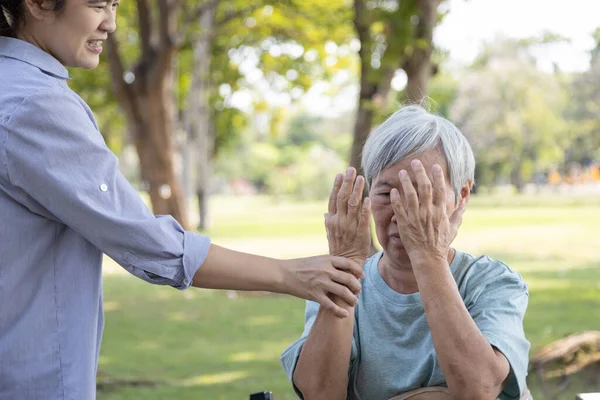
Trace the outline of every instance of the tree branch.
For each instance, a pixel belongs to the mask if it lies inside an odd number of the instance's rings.
[[[176,0],[157,0],[159,12],[159,24],[160,42],[162,46],[171,47],[174,45],[177,34],[178,13],[181,9],[180,3]]]
[[[125,70],[119,50],[119,44],[118,40],[114,34],[109,34],[107,41],[107,55],[111,77],[111,84],[113,91],[115,97],[121,105],[137,119],[141,119],[140,111],[137,104],[135,92],[133,86],[124,81]]]
[[[107,41],[107,58],[109,65],[109,69],[111,76],[111,81],[115,97],[121,101],[121,102],[130,101],[127,85],[123,79],[125,71],[121,56],[119,50],[119,44],[117,39],[114,34],[109,34]]]
[[[159,46],[156,53],[156,60],[152,69],[151,79],[148,84],[156,84],[164,79],[165,74],[167,74],[172,66],[173,57],[177,49],[177,19],[179,2],[172,0],[157,0],[159,11],[159,31],[160,35]]]
[[[206,2],[197,7],[189,13],[185,20],[186,25],[192,23],[197,22],[206,11],[217,7],[221,0],[207,0]]]
[[[152,30],[151,13],[150,8],[148,4],[148,0],[137,0],[138,14],[138,20],[140,32],[140,37],[142,53],[142,59],[148,59],[152,53],[151,42]]]
[[[248,14],[250,14],[259,8],[260,6],[259,4],[255,4],[257,5],[247,7],[241,10],[227,12],[223,17],[222,19],[217,20],[217,25],[222,25],[227,23],[234,19],[242,16]]]

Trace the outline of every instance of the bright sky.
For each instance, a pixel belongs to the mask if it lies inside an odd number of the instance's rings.
[[[481,50],[484,43],[492,40],[497,37],[524,38],[540,36],[545,32],[551,32],[567,38],[570,42],[545,46],[536,51],[540,68],[552,72],[554,62],[564,71],[581,71],[587,68],[589,61],[589,52],[594,46],[592,35],[593,31],[600,26],[600,0],[501,0],[448,0],[449,13],[435,31],[434,40],[437,45],[450,52],[447,68],[470,64]],[[358,88],[354,85],[346,85],[342,82],[337,83],[346,89],[335,98],[326,95],[328,86],[324,83],[316,85],[301,97],[302,106],[310,113],[326,116],[333,116],[341,112],[352,110],[355,106]],[[282,105],[289,105],[291,101],[290,95],[279,93],[267,93],[269,102]],[[237,93],[233,102],[238,106],[249,105],[250,93]],[[392,82],[393,88],[402,88],[406,80],[405,76],[399,75]],[[262,73],[257,70],[257,80],[261,81]]]
[[[585,70],[589,61],[588,52],[593,46],[592,33],[600,24],[600,0],[505,0],[449,0],[449,13],[436,30],[434,40],[441,47],[449,51],[451,62],[463,64],[471,62],[480,50],[484,41],[489,41],[499,35],[516,38],[522,38],[540,35],[547,30],[570,39],[570,43],[548,48],[540,54],[540,67],[547,69],[556,61],[561,69],[567,71]]]

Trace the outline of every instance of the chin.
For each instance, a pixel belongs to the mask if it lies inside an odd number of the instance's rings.
[[[95,60],[91,60],[84,62],[80,63],[78,67],[84,69],[88,70],[95,69],[99,64],[99,59]]]
[[[384,251],[388,256],[388,257],[393,260],[403,265],[410,264],[410,258],[404,247],[400,247],[391,245],[387,245]]]
[[[71,63],[66,65],[73,68],[79,68],[89,70],[98,67],[100,60],[99,55],[88,54],[84,54],[77,57],[73,59]]]

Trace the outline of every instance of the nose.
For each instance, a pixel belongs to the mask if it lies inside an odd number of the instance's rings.
[[[112,10],[104,20],[100,26],[100,29],[108,33],[112,33],[115,32],[116,28],[116,10]]]

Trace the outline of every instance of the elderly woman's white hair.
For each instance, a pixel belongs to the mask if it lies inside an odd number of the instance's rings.
[[[428,112],[422,107],[417,105],[412,105],[401,108],[388,118],[372,132],[365,144],[362,157],[362,166],[368,186],[372,185],[372,180],[383,170],[406,158],[414,157],[427,151],[438,148],[446,158],[450,183],[455,193],[455,198],[458,202],[462,186],[469,181],[474,182],[475,161],[472,150],[467,140],[455,125],[444,118]]]

